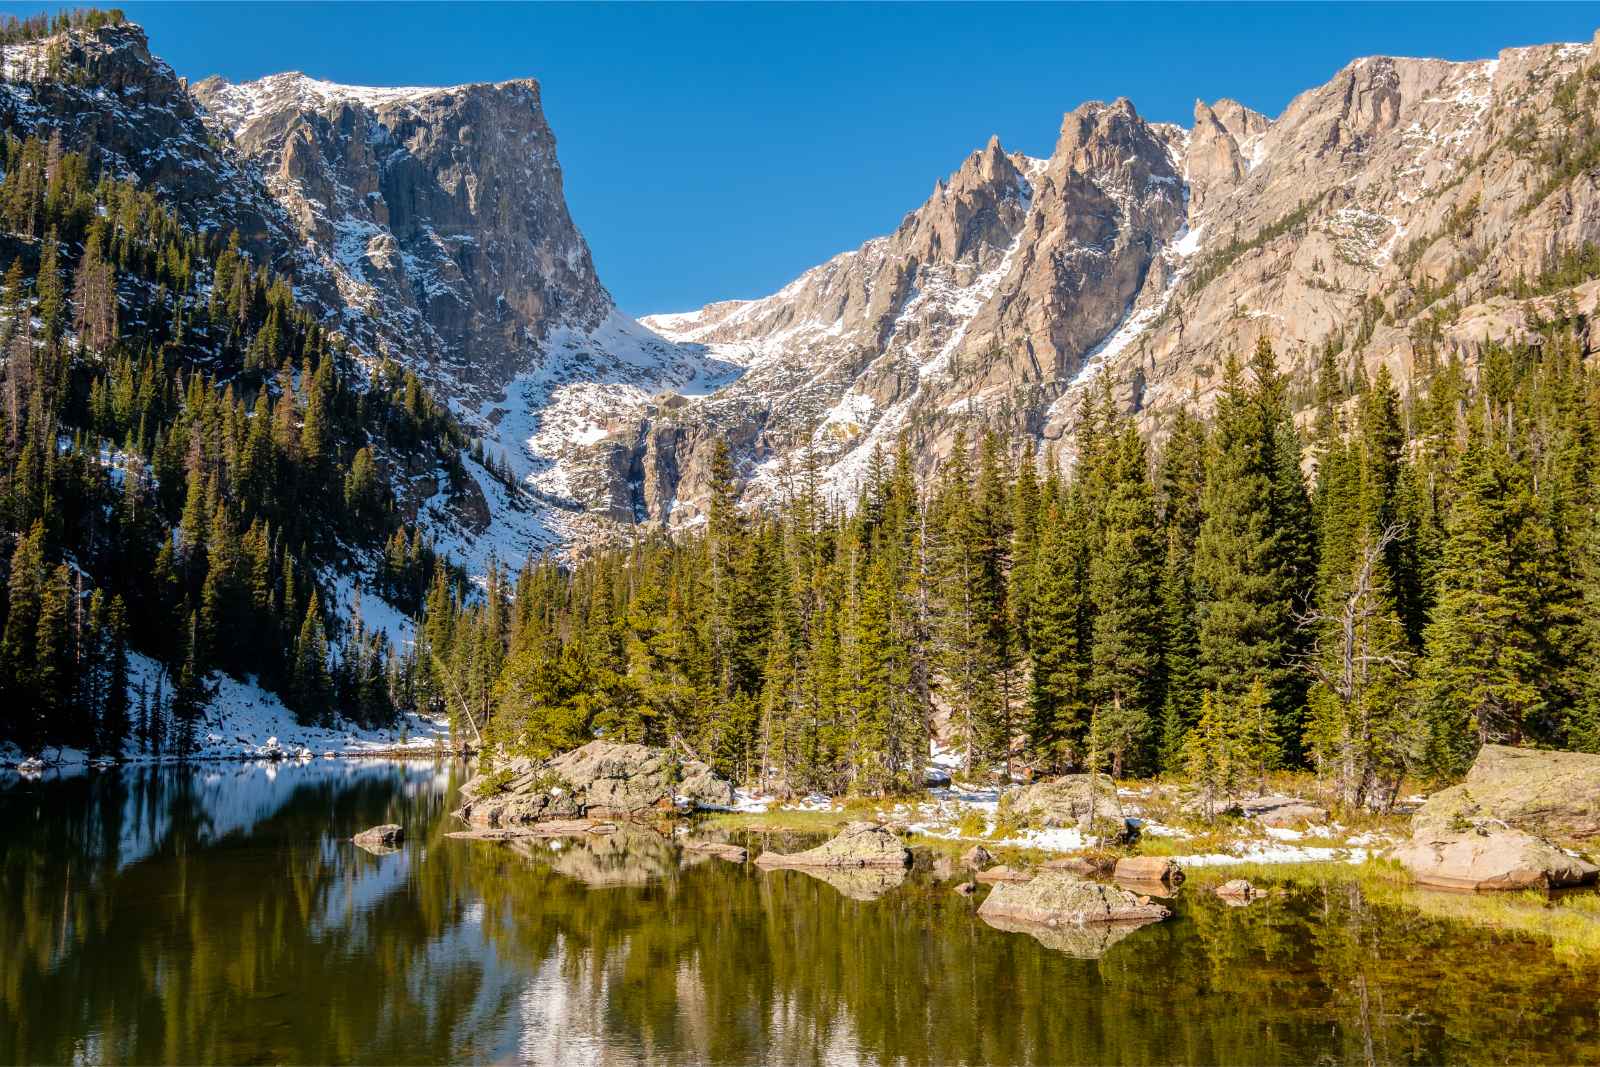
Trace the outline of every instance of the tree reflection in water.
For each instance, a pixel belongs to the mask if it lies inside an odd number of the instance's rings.
[[[767,872],[690,853],[648,827],[569,839],[492,842],[447,839],[459,770],[449,765],[319,761],[303,766],[214,765],[185,768],[131,768],[47,782],[0,782],[0,1061],[13,1062],[446,1062],[496,1060],[702,1063],[836,1059],[907,1063],[1582,1061],[1600,1039],[1596,969],[1564,964],[1531,938],[1487,934],[1364,896],[1356,881],[1338,878],[1235,910],[1202,892],[1179,894],[1173,919],[1137,930],[1006,932],[977,918],[974,903],[923,871]],[[401,822],[408,838],[395,855],[368,855],[347,838],[378,822]]]

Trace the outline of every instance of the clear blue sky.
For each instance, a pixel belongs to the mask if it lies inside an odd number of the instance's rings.
[[[1297,92],[1323,82],[1353,57],[1379,53],[1464,59],[1488,57],[1505,46],[1589,39],[1600,24],[1598,5],[1027,5],[660,5],[526,6],[154,4],[122,4],[149,32],[154,50],[191,79],[216,72],[238,81],[292,68],[335,81],[377,85],[450,84],[536,75],[556,134],[572,213],[591,244],[600,274],[625,310],[636,314],[692,308],[713,299],[765,295],[810,265],[894,227],[964,156],[997,132],[1006,148],[1048,155],[1063,113],[1085,100],[1128,96],[1146,117],[1189,124],[1194,98],[1233,97],[1274,117]]]

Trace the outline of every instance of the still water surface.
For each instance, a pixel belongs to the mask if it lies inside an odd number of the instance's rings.
[[[274,1063],[1031,1063],[1594,1062],[1600,1054],[1600,973],[1555,960],[1544,945],[1524,937],[1487,935],[1365,899],[1355,882],[1338,879],[1236,910],[1198,891],[1179,895],[1175,918],[1104,945],[994,930],[922,864],[905,879],[821,880],[799,871],[763,871],[686,853],[653,832],[562,842],[489,843],[445,838],[461,769],[454,764],[318,761],[305,765],[213,764],[187,768],[129,767],[56,780],[0,779],[0,1062]],[[355,831],[387,820],[405,824],[411,836],[398,852],[375,857],[347,842]]]

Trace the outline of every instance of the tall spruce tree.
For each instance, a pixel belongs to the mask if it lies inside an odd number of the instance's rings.
[[[1122,428],[1115,441],[1115,459],[1102,522],[1103,544],[1093,563],[1090,586],[1096,610],[1093,627],[1091,688],[1113,776],[1121,776],[1126,769],[1146,769],[1150,764],[1148,749],[1161,708],[1160,671],[1162,641],[1160,589],[1162,556],[1145,450],[1131,422]]]

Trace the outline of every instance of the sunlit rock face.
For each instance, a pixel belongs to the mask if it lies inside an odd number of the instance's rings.
[[[212,78],[186,87],[131,26],[71,31],[48,41],[6,46],[8,80],[0,111],[17,133],[61,134],[70,148],[92,145],[111,170],[154,187],[194,225],[239,236],[252,257],[292,276],[298,292],[366,357],[391,356],[416,370],[469,422],[532,498],[484,488],[461,543],[496,544],[514,556],[555,541],[585,542],[621,522],[695,523],[704,517],[713,451],[726,441],[747,500],[778,500],[813,468],[824,492],[848,507],[880,457],[902,442],[925,479],[958,440],[992,428],[1069,461],[1081,406],[1104,386],[1158,443],[1176,409],[1210,410],[1227,360],[1269,338],[1295,397],[1309,396],[1320,354],[1329,348],[1347,379],[1386,366],[1404,391],[1449,357],[1475,362],[1489,340],[1523,337],[1563,299],[1582,315],[1600,306],[1600,282],[1524,299],[1516,286],[1600,234],[1600,183],[1589,170],[1563,171],[1550,146],[1594,116],[1583,73],[1600,61],[1591,43],[1517,48],[1474,62],[1374,57],[1356,60],[1270,118],[1232,100],[1195,103],[1189,128],[1148,121],[1129,100],[1083,104],[1066,113],[1049,158],[1029,158],[992,140],[966,158],[890,231],[809,270],[772,295],[634,321],[616,310],[565,204],[562,171],[536,81],[390,90],[335,85],[290,72],[239,85]],[[54,61],[67,76],[35,78]]]
[[[425,359],[466,387],[499,388],[524,369],[557,326],[593,331],[612,309],[612,301],[596,276],[589,250],[567,211],[554,136],[541,110],[539,84],[531,79],[447,88],[376,89],[333,84],[288,72],[237,85],[212,76],[191,87],[209,126],[236,146],[281,205],[310,257],[336,288],[346,310],[345,328],[368,332],[374,345],[402,342],[405,356]]]
[[[677,488],[651,494],[649,515],[681,521],[697,516],[704,494],[702,452],[719,436],[733,442],[750,495],[778,497],[810,461],[836,499],[852,504],[876,450],[891,451],[903,436],[924,476],[947,454],[956,435],[992,428],[1070,457],[1080,405],[1105,386],[1156,440],[1177,408],[1211,409],[1229,356],[1247,357],[1261,336],[1270,340],[1296,395],[1308,395],[1321,351],[1331,345],[1347,378],[1386,365],[1403,390],[1445,357],[1476,359],[1488,339],[1520,338],[1556,297],[1522,301],[1507,294],[1518,278],[1533,278],[1561,252],[1600,239],[1600,181],[1557,172],[1537,148],[1594,108],[1593,98],[1561,88],[1600,60],[1590,43],[1513,49],[1474,63],[1378,57],[1356,60],[1271,119],[1234,101],[1196,102],[1191,129],[1147,122],[1128,101],[1085,105],[1066,115],[1055,151],[1044,161],[1008,154],[995,142],[975,153],[892,233],[837,256],[762,300],[725,302],[643,321],[669,338],[698,343],[750,367],[738,383],[639,429],[628,443],[639,456],[672,451]],[[1593,282],[1569,292],[1580,314],[1600,304]]]

